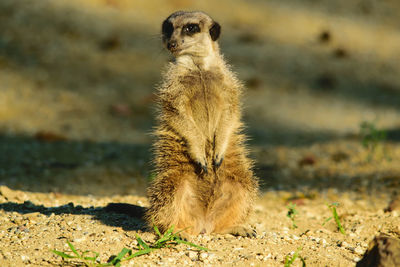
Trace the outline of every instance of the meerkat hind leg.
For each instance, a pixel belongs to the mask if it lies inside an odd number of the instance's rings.
[[[249,211],[251,208],[251,199],[250,192],[246,191],[238,182],[225,182],[220,187],[219,197],[215,201],[211,208],[209,210],[208,216],[213,222],[215,233],[226,234],[231,234],[236,236],[251,237],[256,237],[256,230],[249,228],[242,225],[248,215]]]
[[[180,236],[188,240],[190,235],[195,235],[199,234],[202,230],[202,223],[204,220],[204,213],[203,208],[195,196],[194,190],[191,185],[191,183],[187,181],[182,181],[177,189],[175,193],[174,200],[172,204],[171,214],[168,216],[175,216],[173,223],[175,227],[174,232],[180,232]]]

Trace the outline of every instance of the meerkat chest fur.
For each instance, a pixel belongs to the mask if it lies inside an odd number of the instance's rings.
[[[165,76],[165,83],[161,86],[159,95],[162,106],[161,118],[166,124],[177,125],[185,140],[185,130],[181,130],[182,126],[190,124],[194,131],[199,132],[200,138],[205,140],[206,159],[215,154],[215,142],[216,136],[222,130],[218,128],[228,126],[234,132],[240,125],[239,84],[227,68],[222,58],[218,55],[207,68],[199,63],[183,64],[175,62],[171,63]],[[227,114],[231,114],[230,119],[229,126],[226,125]],[[173,120],[181,120],[178,124]],[[181,112],[181,116],[176,115]],[[189,122],[182,121],[187,119]],[[226,138],[230,138],[227,134]]]
[[[224,109],[229,105],[226,102],[226,97],[224,93],[224,84],[221,74],[210,71],[193,71],[182,77],[181,82],[184,90],[187,95],[188,100],[186,104],[187,105],[186,110],[191,114],[194,121],[200,131],[204,134],[208,141],[212,141],[223,109]]]

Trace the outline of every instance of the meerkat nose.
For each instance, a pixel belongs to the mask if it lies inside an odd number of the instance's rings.
[[[177,42],[173,40],[170,40],[167,45],[167,47],[169,50],[174,49],[177,47]]]

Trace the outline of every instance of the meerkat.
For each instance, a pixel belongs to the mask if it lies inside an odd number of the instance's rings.
[[[188,12],[180,11],[172,14],[162,23],[162,37],[163,43],[173,56],[175,61],[169,63],[157,95],[159,106],[158,125],[155,131],[156,141],[154,145],[156,176],[148,190],[148,197],[150,204],[145,216],[150,225],[156,225],[162,232],[173,226],[178,230],[183,230],[186,236],[215,233],[255,237],[256,231],[244,225],[252,211],[258,190],[258,183],[252,172],[252,162],[244,145],[245,137],[242,133],[241,110],[240,98],[242,85],[228,67],[220,53],[217,41],[220,35],[221,26],[204,12]]]

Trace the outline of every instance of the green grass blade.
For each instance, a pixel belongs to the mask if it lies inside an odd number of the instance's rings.
[[[178,238],[179,239],[175,239],[175,242],[179,244],[184,244],[189,246],[194,247],[200,250],[208,251],[209,249],[205,247],[200,246],[187,241],[182,240]]]
[[[322,224],[322,226],[323,226],[334,217],[330,217],[326,219]]]
[[[293,265],[293,262],[297,259],[298,255],[297,251],[292,257],[288,263],[288,265],[289,267],[292,263]]]
[[[176,239],[180,239],[178,235],[180,233],[186,230],[187,228],[181,230],[175,233],[173,233],[173,225],[170,229],[169,228],[165,234],[158,240],[157,239],[156,243],[153,245],[157,247],[162,247],[166,244],[163,244],[169,241],[173,241]]]
[[[297,258],[298,256],[299,258],[299,253],[302,249],[302,247],[299,247],[295,252],[291,258],[289,260],[289,256],[286,256],[285,263],[284,262],[284,267],[290,267]]]
[[[168,239],[173,235],[174,225],[172,225],[164,234],[162,238],[164,238]]]
[[[106,263],[94,263],[95,265],[93,266],[100,267],[113,266],[117,266],[115,265],[110,262]]]
[[[99,257],[99,253],[92,251],[87,250],[87,251],[82,252],[81,257],[82,258],[86,260],[89,260],[95,262],[98,257]],[[87,255],[88,253],[92,253],[95,255],[91,257],[86,256],[85,258],[86,253]]]
[[[290,267],[289,260],[289,256],[286,256],[285,258],[284,267]]]
[[[130,260],[131,259],[135,257],[141,256],[142,255],[147,254],[155,250],[156,249],[150,248],[146,249],[144,249],[137,252],[127,257],[122,259],[121,262],[124,261]]]
[[[62,257],[63,258],[70,259],[74,258],[78,258],[78,257],[71,255],[65,253],[60,251],[54,250],[50,251],[57,255]]]
[[[118,266],[118,262],[119,264],[123,258],[127,253],[131,253],[133,251],[129,250],[131,249],[123,248],[118,254],[111,262],[113,265]]]
[[[333,214],[334,218],[335,221],[337,225],[339,230],[342,234],[346,235],[345,231],[341,224],[339,217],[336,210],[335,206],[333,206],[332,209]]]
[[[136,233],[136,238],[140,246],[144,248],[144,249],[148,249],[150,248],[149,245],[147,245]]]
[[[90,261],[95,262],[97,258],[95,257],[82,257],[82,259]]]
[[[123,248],[114,258],[106,263],[102,263],[96,262],[99,257],[99,253],[93,251],[87,250],[80,254],[75,248],[71,242],[67,241],[68,245],[74,255],[70,255],[60,251],[52,250],[53,253],[60,256],[64,259],[79,259],[87,266],[97,266],[101,267],[110,266],[121,266],[121,262],[126,261],[139,256],[150,253],[155,250],[166,247],[170,248],[175,245],[180,244],[184,244],[198,249],[207,251],[209,249],[181,239],[177,234],[178,233],[173,233],[174,225],[170,228],[162,235],[155,225],[155,230],[157,234],[160,238],[152,244],[147,244],[140,236],[136,234],[136,238],[138,243],[138,249],[140,250],[132,254],[132,250],[127,248]],[[181,230],[184,231],[185,229]]]
[[[154,224],[154,229],[157,235],[161,238],[162,238],[162,236],[157,226],[155,225]]]
[[[116,259],[122,259],[127,253],[131,254],[133,252],[129,249],[125,248],[124,247],[118,255],[117,255]]]
[[[290,257],[288,256],[286,256],[284,265],[282,266],[286,267],[290,267],[291,263],[289,263],[290,259]]]
[[[82,257],[80,255],[71,243],[67,240],[67,243],[73,253],[79,258]]]
[[[300,260],[302,261],[302,267],[306,267],[306,263],[303,257],[300,256]]]
[[[179,234],[182,232],[183,232],[191,227],[187,227],[183,229],[182,229],[175,233],[173,233],[174,236],[179,238]]]

